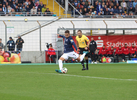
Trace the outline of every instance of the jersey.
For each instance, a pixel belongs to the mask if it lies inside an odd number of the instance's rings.
[[[88,37],[87,37],[84,35],[83,34],[81,38],[78,37],[80,36],[76,36],[76,40],[78,43],[80,48],[85,48],[87,46],[86,42],[90,42],[89,41]]]
[[[63,38],[64,38],[64,53],[66,53],[74,51],[74,48],[75,48],[77,51],[77,48],[74,42],[72,37],[70,35],[67,39],[65,36],[61,35],[58,35]],[[73,49],[73,45],[74,47]]]

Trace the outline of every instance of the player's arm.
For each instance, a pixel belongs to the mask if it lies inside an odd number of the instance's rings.
[[[90,44],[89,38],[85,36],[85,40],[87,43],[87,47],[84,48],[87,49],[88,49]]]
[[[74,39],[70,39],[71,43],[74,47],[77,52],[77,47],[73,40]]]
[[[57,36],[64,38],[65,38],[65,36],[57,34]]]

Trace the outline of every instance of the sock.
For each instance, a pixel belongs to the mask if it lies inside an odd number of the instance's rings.
[[[85,53],[81,55],[80,58],[80,62],[82,62],[86,54],[87,53]]]
[[[86,60],[86,67],[88,70],[88,60]]]
[[[63,66],[62,60],[59,60],[59,68],[60,70],[64,67]]]
[[[83,67],[84,68],[85,68],[84,61],[84,59],[81,63]]]

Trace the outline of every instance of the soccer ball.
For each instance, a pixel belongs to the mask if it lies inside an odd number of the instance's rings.
[[[63,69],[63,73],[67,73],[68,69],[64,67]]]

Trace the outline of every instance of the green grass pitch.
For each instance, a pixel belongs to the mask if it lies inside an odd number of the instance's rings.
[[[137,64],[89,64],[89,70],[83,71],[82,70],[81,71],[82,67],[80,64],[65,64],[64,67],[68,68],[68,73],[66,74],[60,74],[55,72],[55,69],[58,69],[58,65],[37,65],[33,64],[35,65],[0,65],[0,100],[137,100]]]

